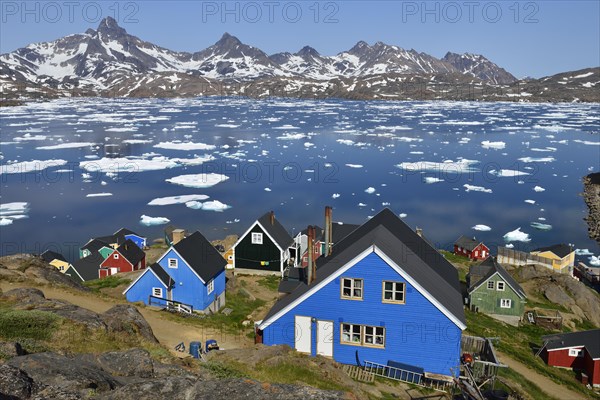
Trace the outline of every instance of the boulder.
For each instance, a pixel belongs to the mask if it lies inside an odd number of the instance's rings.
[[[134,306],[122,304],[113,307],[101,315],[101,317],[108,328],[109,332],[125,332],[131,334],[137,334],[152,342],[158,343],[158,341],[154,335],[151,327],[138,310]]]
[[[132,377],[149,378],[154,375],[154,370],[153,361],[149,353],[145,350],[136,348],[124,351],[116,352],[108,352],[97,356],[93,355],[83,355],[76,358],[90,363],[95,363],[107,372],[114,376],[125,377]]]
[[[4,293],[3,297],[9,300],[18,302],[20,306],[25,305],[34,305],[46,302],[45,294],[40,290],[35,288],[17,288]]]
[[[49,352],[47,353],[40,353],[16,357],[6,363],[23,371],[36,383],[42,387],[50,386],[60,391],[68,393],[78,393],[83,394],[87,393],[91,390],[98,392],[112,390],[122,385],[121,383],[97,365],[79,359],[73,359],[54,353]]]
[[[34,386],[33,380],[25,372],[14,366],[6,364],[0,364],[0,399],[12,400],[28,398],[32,394]]]
[[[0,342],[0,359],[7,359],[18,356],[25,355],[26,353],[19,342]]]

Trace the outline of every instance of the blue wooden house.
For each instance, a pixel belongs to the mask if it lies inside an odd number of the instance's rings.
[[[460,286],[457,270],[439,253],[387,208],[333,245],[330,256],[318,258],[316,263],[307,267],[306,280],[299,283],[291,292],[276,303],[263,320],[256,324],[256,341],[269,345],[286,344],[300,352],[329,357],[343,364],[363,365],[366,361],[383,365],[405,365],[430,373],[450,376],[460,364],[461,335],[466,326]]]
[[[206,238],[200,232],[196,232],[172,246],[161,256],[159,260],[144,271],[123,293],[130,302],[142,301],[146,304],[164,304],[168,301],[174,301],[192,307],[194,311],[203,312],[217,312],[225,303],[225,267],[227,262]]]

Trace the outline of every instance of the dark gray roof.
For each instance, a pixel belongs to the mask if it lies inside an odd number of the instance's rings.
[[[585,348],[592,358],[600,358],[600,328],[592,330],[568,333],[546,335],[542,337],[546,347],[549,350],[570,347],[586,346]]]
[[[497,272],[507,284],[513,288],[517,295],[523,299],[526,299],[526,293],[520,285],[496,260],[495,258],[490,256],[478,265],[470,267],[469,274],[470,275],[483,277],[476,282],[472,283],[469,289],[469,293],[473,291],[474,289],[487,280]]]
[[[465,236],[461,236],[456,240],[455,245],[471,251],[477,247],[482,242],[478,241],[474,238],[469,238]]]
[[[272,225],[271,222],[271,212],[268,212],[258,219],[258,221],[281,249],[286,250],[293,241],[293,240],[287,231],[275,217]]]
[[[543,252],[550,251],[554,253],[556,255],[561,258],[563,258],[570,254],[573,251],[571,247],[566,244],[556,244],[551,246],[543,247],[533,250],[535,252]]]
[[[182,240],[173,247],[192,269],[207,283],[222,271],[228,263],[214,247],[200,232],[196,231],[191,235]]]
[[[121,228],[112,235],[116,236],[121,237],[119,236],[134,235],[140,237],[144,237],[137,233],[126,228]]]
[[[157,276],[162,283],[168,288],[172,288],[175,284],[174,280],[172,278],[158,263],[154,263],[149,267]]]
[[[143,259],[145,255],[144,251],[139,248],[134,242],[129,239],[127,239],[124,243],[119,246],[116,250],[124,257],[134,266]]]
[[[44,261],[49,263],[56,259],[57,259],[61,261],[67,262],[67,261],[62,254],[49,250],[47,250],[41,254],[41,257]]]
[[[287,293],[287,294],[291,293],[300,285],[305,285],[303,282],[291,280],[282,280],[279,285],[278,288],[278,292],[281,293]]]
[[[351,224],[347,224],[336,222],[332,223],[332,241],[334,244],[339,242],[359,227],[361,225]]]
[[[292,293],[276,302],[265,318],[265,321],[307,292],[313,285],[317,285],[342,267],[359,254],[374,244],[380,249],[415,280],[453,315],[461,322],[466,325],[459,279],[457,270],[439,253],[413,231],[398,217],[390,210],[386,208],[351,233],[333,247],[331,256],[325,258],[321,256],[317,261],[317,276],[315,281],[311,286],[303,285],[298,286]]]
[[[99,279],[99,273],[100,265],[104,259],[98,252],[93,252],[92,254],[86,257],[80,259],[72,263],[71,266],[81,277],[85,281]]]
[[[109,242],[104,241],[97,238],[95,238],[91,240],[80,249],[85,250],[83,249],[88,250],[92,253],[99,251],[102,247],[106,247],[110,248],[110,246]]]
[[[324,239],[323,238],[324,231],[321,227],[314,225],[316,226],[312,226],[315,228],[315,239],[320,240]],[[301,231],[302,236],[303,235],[307,235],[308,233],[308,228],[306,228]]]

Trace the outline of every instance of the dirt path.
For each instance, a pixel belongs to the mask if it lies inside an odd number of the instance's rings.
[[[163,345],[179,356],[184,355],[174,351],[174,347],[182,341],[187,347],[191,341],[204,341],[208,339],[216,339],[222,349],[248,347],[252,344],[247,337],[238,337],[211,329],[195,326],[165,318],[160,311],[143,307],[136,307],[151,326],[155,336]],[[46,298],[64,300],[97,313],[103,313],[117,304],[126,304],[126,302],[115,299],[100,298],[93,294],[72,292],[64,289],[48,287],[40,287]],[[15,283],[0,282],[0,289],[6,291],[21,287],[31,287],[31,285]]]
[[[549,378],[538,373],[534,370],[502,353],[496,350],[499,357],[500,361],[516,372],[535,384],[540,387],[541,390],[553,398],[560,399],[570,399],[568,400],[586,399],[582,395],[556,383]]]

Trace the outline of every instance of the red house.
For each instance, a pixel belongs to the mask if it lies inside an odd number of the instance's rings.
[[[474,238],[469,238],[462,235],[454,244],[454,254],[459,256],[463,256],[468,258],[472,260],[485,260],[490,254],[489,248],[482,242],[478,241]]]
[[[540,355],[548,365],[557,367],[570,368],[581,373],[581,377],[582,383],[591,385],[595,387],[600,387],[600,329],[543,336],[544,344],[540,351]]]
[[[145,269],[145,253],[134,242],[128,239],[109,255],[100,265],[99,274],[99,278],[103,278],[122,272],[130,272],[142,269]]]

